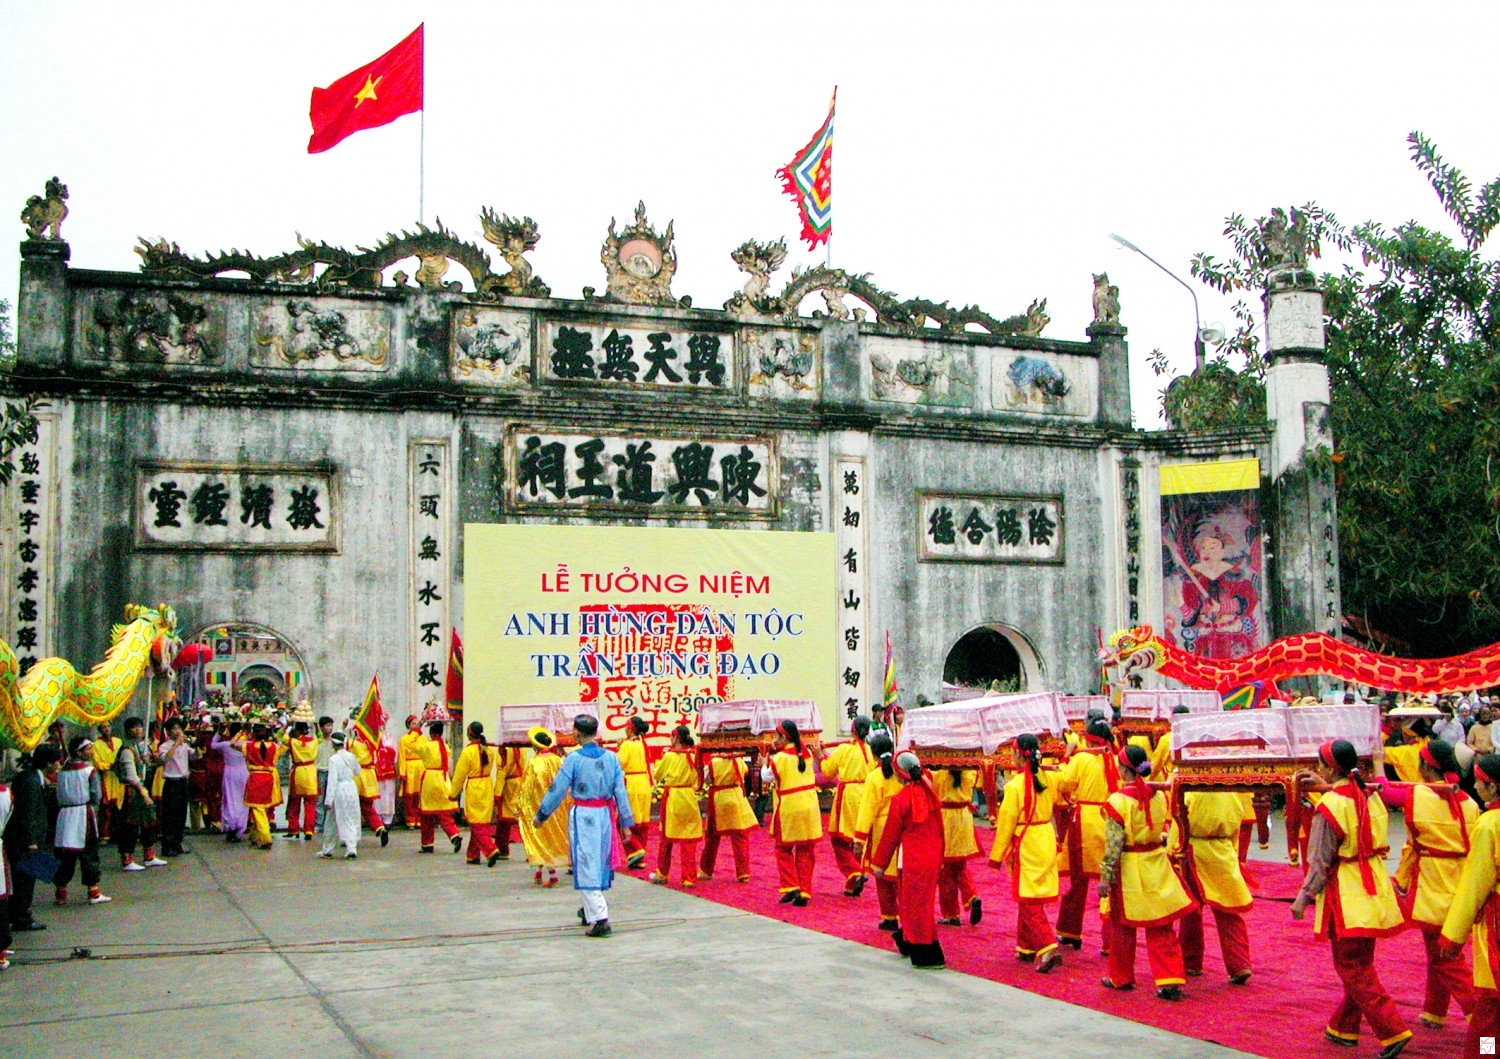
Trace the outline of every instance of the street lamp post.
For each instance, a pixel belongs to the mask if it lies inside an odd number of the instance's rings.
[[[1124,247],[1139,254],[1186,289],[1193,300],[1195,320],[1194,346],[1195,360],[1195,371],[1203,369],[1206,364],[1206,350],[1202,335],[1202,329],[1197,296],[1193,287],[1132,242],[1117,234],[1110,233],[1109,238]]]

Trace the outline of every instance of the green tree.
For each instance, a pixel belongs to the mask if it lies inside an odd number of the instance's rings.
[[[14,468],[11,458],[16,449],[31,439],[36,428],[34,412],[38,400],[34,396],[29,398],[0,400],[0,487],[11,481]],[[11,371],[15,364],[16,350],[9,319],[10,307],[8,301],[0,300],[0,394],[10,391],[3,376]]]
[[[1337,473],[1344,607],[1406,641],[1420,654],[1449,654],[1500,640],[1500,314],[1500,263],[1483,251],[1500,218],[1500,177],[1477,189],[1418,132],[1408,137],[1412,156],[1456,229],[1457,238],[1410,221],[1392,228],[1370,221],[1347,229],[1317,205],[1305,206],[1311,255],[1330,245],[1352,262],[1319,278],[1325,293],[1335,452],[1328,455]],[[1268,262],[1259,224],[1234,214],[1224,229],[1233,250],[1224,261],[1202,253],[1193,260],[1193,274],[1219,292],[1241,295],[1234,310],[1237,324],[1220,353],[1244,358],[1243,376],[1263,377],[1258,334],[1259,298]]]

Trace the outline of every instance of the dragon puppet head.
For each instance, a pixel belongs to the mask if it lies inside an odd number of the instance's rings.
[[[1165,646],[1148,624],[1117,631],[1110,636],[1107,648],[1100,648],[1099,663],[1105,667],[1118,667],[1122,677],[1135,673],[1155,670],[1165,661],[1166,651]]]
[[[178,624],[175,611],[170,605],[160,604],[154,608],[130,603],[125,609],[125,624],[115,626],[112,630],[111,643],[117,645],[128,629],[138,622],[146,622],[149,627],[148,633],[151,643],[149,665],[156,676],[170,679],[174,673],[172,664],[183,645],[178,633]]]

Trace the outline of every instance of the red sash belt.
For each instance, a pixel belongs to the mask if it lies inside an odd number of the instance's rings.
[[[969,801],[943,801],[941,804],[943,808],[969,808],[973,804]]]
[[[793,794],[816,789],[816,783],[783,790],[778,792],[780,796],[784,797]]]
[[[628,770],[623,773],[626,776],[630,776],[649,775],[649,771],[641,770],[632,771]]]
[[[602,808],[613,807],[615,803],[613,798],[599,798],[597,799],[575,799],[573,804],[577,807],[586,808]]]
[[[1443,859],[1465,859],[1467,855],[1466,851],[1433,849],[1414,842],[1414,851],[1417,857],[1429,857]]]
[[[1164,848],[1160,842],[1155,843],[1141,844],[1128,844],[1123,847],[1123,852],[1134,853],[1146,853],[1160,850]]]
[[[275,771],[273,766],[249,765],[248,768],[248,772],[271,773]]]

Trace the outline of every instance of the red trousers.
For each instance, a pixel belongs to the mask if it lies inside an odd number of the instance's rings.
[[[514,821],[497,819],[494,825],[494,840],[497,848],[501,855],[508,858],[510,851],[512,828]]]
[[[905,941],[915,945],[932,945],[936,940],[936,899],[941,863],[925,869],[903,867],[900,873],[898,899],[900,927]],[[907,857],[908,865],[913,858]]]
[[[1465,1015],[1474,1009],[1475,1000],[1471,965],[1462,952],[1450,958],[1444,958],[1439,952],[1440,929],[1422,927],[1427,959],[1426,991],[1423,1012],[1430,1017],[1441,1021],[1446,1018],[1451,998]]]
[[[847,882],[863,874],[863,868],[860,860],[855,854],[853,840],[834,834],[830,834],[830,841],[833,849],[835,861],[839,871],[844,877]]]
[[[1077,940],[1081,938],[1089,893],[1098,877],[1079,873],[1069,875],[1069,887],[1062,895],[1057,920],[1056,933],[1059,937]],[[1110,940],[1112,932],[1110,921],[1101,914],[1101,951],[1107,955],[1111,949]]]
[[[1500,1037],[1500,998],[1492,994],[1480,994],[1475,997],[1475,1004],[1464,1047],[1463,1059],[1480,1059],[1480,1037],[1494,1038]]]
[[[699,839],[668,839],[663,836],[658,851],[658,873],[670,881],[674,847],[681,847],[682,855],[679,865],[680,882],[687,887],[694,886],[696,878]]]
[[[1028,955],[1041,953],[1056,947],[1057,941],[1052,925],[1047,917],[1044,902],[1018,902],[1017,911],[1017,938],[1016,947],[1018,954]]]
[[[712,876],[715,869],[719,847],[722,840],[728,838],[732,848],[737,879],[748,879],[750,874],[749,859],[749,831],[720,832],[711,830],[706,833],[700,868],[703,874]]]
[[[472,863],[477,863],[486,858],[497,851],[494,835],[493,824],[478,824],[470,823],[469,828],[470,836],[466,853],[466,859]]]
[[[899,915],[899,887],[897,879],[879,875],[875,878],[878,907],[882,919],[897,919]]]
[[[289,794],[287,806],[287,832],[294,834],[299,833],[312,834],[315,828],[317,795]],[[299,809],[300,817],[301,826],[299,826]]]
[[[1248,930],[1242,915],[1210,906],[1214,917],[1226,974],[1232,976],[1251,971],[1251,959]],[[1203,908],[1200,904],[1180,920],[1180,943],[1185,971],[1201,974],[1205,949]]]
[[[1380,981],[1374,967],[1375,939],[1366,937],[1333,937],[1330,941],[1334,966],[1344,988],[1344,997],[1329,1020],[1328,1029],[1337,1035],[1350,1040],[1357,1039],[1362,1015],[1384,1047],[1410,1034],[1395,1004]]]
[[[946,919],[959,918],[960,912],[976,895],[967,860],[944,860],[938,878],[938,897],[941,916]]]
[[[816,841],[800,841],[791,843],[777,843],[775,856],[778,873],[779,892],[784,893],[798,891],[805,897],[810,897],[814,871],[816,851]]]
[[[404,817],[405,823],[408,828],[419,826],[421,818],[420,797],[420,791],[403,794]]]
[[[384,829],[385,825],[375,808],[375,798],[360,797],[361,812],[365,826],[369,827],[372,831],[378,831]]]
[[[423,811],[420,820],[420,842],[423,847],[430,847],[434,845],[436,828],[441,828],[443,832],[450,840],[460,834],[459,829],[453,821],[451,810],[432,812]]]
[[[1158,987],[1183,984],[1185,980],[1184,960],[1178,938],[1169,924],[1144,928],[1148,959],[1154,983]],[[1137,943],[1137,928],[1116,920],[1112,925],[1113,938],[1108,962],[1110,979],[1117,987],[1134,984]],[[1114,901],[1120,900],[1116,893]]]
[[[1253,832],[1259,844],[1263,846],[1270,841],[1269,820],[1270,804],[1268,795],[1256,794],[1252,800],[1255,816],[1254,821],[1243,821],[1240,828],[1239,839],[1239,859],[1242,863],[1247,860]]]
[[[647,847],[649,830],[649,822],[641,822],[632,825],[629,838],[624,841],[623,845],[627,857],[632,857],[645,852]]]

